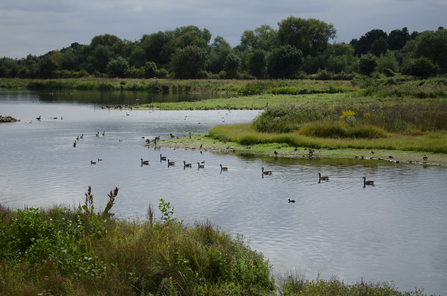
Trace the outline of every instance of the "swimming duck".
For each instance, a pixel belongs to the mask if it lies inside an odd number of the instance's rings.
[[[265,175],[272,175],[272,171],[268,171],[264,170],[264,167],[262,167],[262,174]]]
[[[364,181],[364,185],[374,185],[374,181],[368,180],[367,182],[366,177],[363,177]]]
[[[327,176],[321,176],[321,175],[320,171],[318,174],[319,176],[319,180],[321,180],[328,181],[329,179],[329,177]]]

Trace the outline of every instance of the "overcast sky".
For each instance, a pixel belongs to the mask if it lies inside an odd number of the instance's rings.
[[[295,0],[159,0],[0,0],[0,57],[22,58],[30,54],[39,56],[49,51],[68,47],[72,43],[89,44],[94,36],[106,34],[115,35],[122,39],[134,41],[140,39],[142,35],[174,29],[182,26],[195,25],[201,29],[206,28],[212,33],[212,39],[219,35],[223,37],[233,46],[239,45],[242,33],[246,30],[252,30],[264,24],[270,25],[273,29],[278,29],[278,22],[290,16],[305,18],[314,18],[334,25],[338,37],[330,42],[349,42],[354,38],[358,38],[373,29],[381,29],[388,33],[395,29],[407,27],[410,33],[414,31],[437,30],[439,26],[447,27],[447,0],[313,0],[309,1]]]

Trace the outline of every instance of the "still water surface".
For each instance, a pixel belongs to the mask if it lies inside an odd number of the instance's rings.
[[[319,273],[324,279],[334,275],[348,282],[364,280],[374,282],[392,280],[401,291],[411,291],[416,287],[425,289],[425,293],[447,294],[447,172],[445,168],[349,159],[285,159],[251,155],[233,155],[177,149],[156,150],[142,146],[145,137],[168,138],[170,133],[180,136],[206,132],[214,125],[249,122],[258,115],[259,111],[130,111],[102,110],[99,105],[113,99],[113,104],[131,102],[134,95],[110,94],[85,93],[68,96],[50,97],[46,94],[30,91],[0,91],[0,114],[19,118],[21,122],[0,124],[0,204],[13,208],[27,206],[43,207],[58,204],[78,205],[83,203],[88,186],[92,186],[96,204],[105,207],[108,192],[117,185],[120,189],[113,212],[122,217],[138,217],[144,219],[149,203],[157,207],[160,197],[172,203],[175,209],[175,216],[189,223],[210,219],[223,230],[233,234],[240,233],[250,240],[251,247],[263,253],[279,273],[296,269],[313,279]],[[195,164],[205,160],[205,169],[183,168],[183,161]],[[159,159],[161,153],[177,163],[171,168]],[[375,181],[376,186],[363,187],[362,176]],[[330,181],[318,183],[318,172],[330,176]],[[261,167],[274,171],[272,176],[261,177]],[[152,96],[138,93],[142,102],[152,102]],[[140,158],[151,161],[149,166],[140,166]],[[73,143],[82,133],[84,137],[74,149]],[[220,164],[229,167],[228,172],[220,172]],[[91,165],[90,160],[103,159],[95,165]],[[35,119],[39,115],[43,116],[40,122]],[[294,204],[288,202],[289,198],[296,200]]]

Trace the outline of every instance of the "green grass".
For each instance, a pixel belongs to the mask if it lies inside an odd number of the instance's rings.
[[[275,283],[271,267],[263,255],[251,249],[241,235],[234,238],[209,221],[187,225],[173,217],[174,209],[169,202],[160,199],[159,209],[162,214],[156,219],[153,207],[149,206],[146,221],[119,220],[110,211],[118,194],[118,188],[110,192],[107,207],[102,213],[94,210],[93,198],[90,187],[86,195],[86,204],[75,208],[57,206],[47,209],[29,208],[13,210],[0,206],[0,295],[82,295],[266,295],[275,290]]]

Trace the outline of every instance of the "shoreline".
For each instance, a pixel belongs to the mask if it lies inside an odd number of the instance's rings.
[[[149,144],[145,143],[144,146],[150,147],[193,150],[223,153],[229,154],[246,153],[265,155],[272,157],[297,158],[310,158],[308,148],[299,146],[296,152],[294,147],[278,143],[264,144],[259,144],[246,146],[233,142],[223,142],[212,138],[205,134],[197,134],[195,135],[169,139],[162,139],[155,144],[151,141]],[[346,158],[359,159],[367,161],[384,161],[398,164],[403,163],[430,166],[438,166],[447,167],[447,155],[436,153],[429,153],[417,151],[388,150],[382,149],[373,151],[365,149],[315,149],[314,154],[310,157],[317,158]],[[428,157],[427,161],[422,160],[424,155]]]

